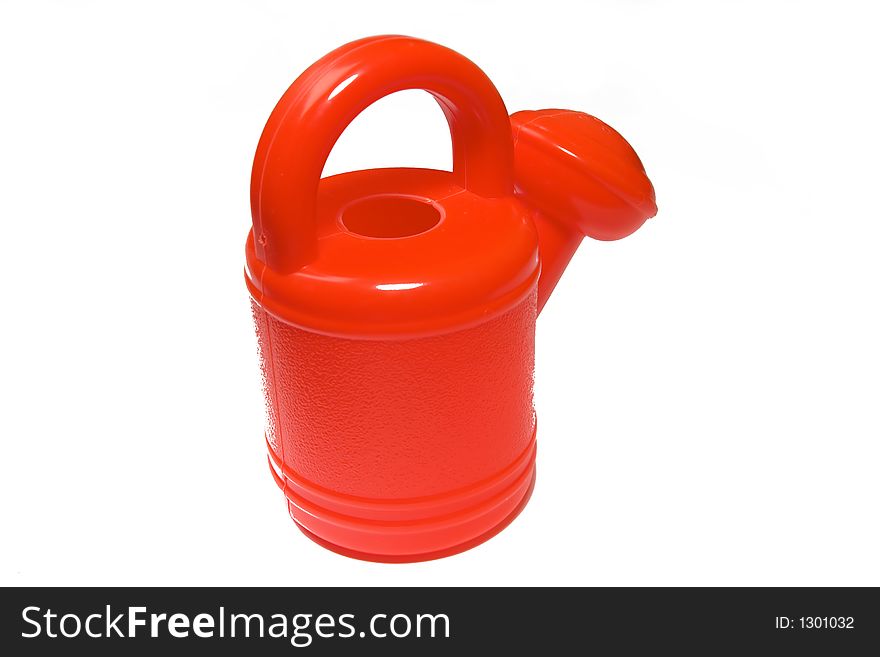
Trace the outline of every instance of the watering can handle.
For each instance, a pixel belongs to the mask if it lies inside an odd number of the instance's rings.
[[[291,273],[313,259],[317,246],[316,223],[316,194],[323,167],[334,144],[355,117],[374,102],[396,91],[421,88],[434,96],[449,122],[453,149],[453,175],[458,185],[489,199],[513,194],[513,154],[510,121],[504,104],[493,83],[473,62],[451,50],[430,42],[403,36],[378,36],[354,41],[328,54],[306,70],[283,95],[271,115],[259,141],[252,174],[251,201],[256,256],[278,273]]]

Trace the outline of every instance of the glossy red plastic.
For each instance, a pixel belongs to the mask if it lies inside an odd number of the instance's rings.
[[[291,517],[308,536],[328,548],[353,557],[390,562],[431,559],[465,550],[500,531],[525,506],[535,481],[536,425],[532,402],[535,319],[584,235],[607,240],[626,236],[656,213],[653,189],[636,154],[621,136],[592,116],[563,110],[522,111],[509,117],[495,86],[471,60],[436,44],[400,35],[362,39],[333,51],[306,70],[284,94],[269,119],[256,151],[251,188],[253,227],[246,244],[246,280],[252,299],[267,406],[267,440],[272,474],[286,496]],[[358,171],[320,179],[327,156],[344,129],[361,111],[380,98],[403,89],[424,89],[436,98],[449,122],[453,147],[453,172],[404,168]]]

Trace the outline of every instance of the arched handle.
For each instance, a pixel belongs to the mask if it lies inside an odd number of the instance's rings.
[[[290,273],[310,261],[316,253],[316,197],[319,180],[328,155],[343,131],[360,112],[382,97],[404,89],[422,89],[432,94],[440,105],[449,123],[453,149],[453,173],[458,184],[477,195],[494,198],[513,194],[513,158],[511,128],[507,111],[494,85],[475,64],[458,53],[434,43],[403,36],[378,36],[352,42],[326,55],[306,70],[287,90],[271,114],[258,145],[252,174],[251,199],[256,256],[278,273]]]

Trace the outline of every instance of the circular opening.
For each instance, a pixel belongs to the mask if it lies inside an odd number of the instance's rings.
[[[363,236],[375,238],[400,238],[420,234],[436,226],[441,220],[441,212],[426,199],[415,197],[395,195],[385,195],[369,197],[356,201],[344,209],[341,216],[342,223],[348,231]]]

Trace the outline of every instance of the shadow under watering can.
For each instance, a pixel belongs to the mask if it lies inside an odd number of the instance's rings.
[[[291,518],[313,540],[346,556],[389,562],[426,560],[459,552],[486,540],[507,525],[527,503],[535,479],[536,425],[532,402],[535,320],[584,236],[610,241],[630,234],[656,213],[653,188],[636,153],[618,133],[591,115],[565,110],[522,111],[510,116],[492,82],[467,58],[436,44],[399,35],[361,39],[335,50],[307,69],[284,94],[267,122],[256,152],[251,187],[253,226],[246,244],[246,280],[252,299],[267,406],[267,439],[272,476],[285,493]],[[403,89],[424,89],[435,97],[449,122],[453,149],[453,171],[405,168],[357,171],[321,179],[324,163],[341,133],[358,114],[378,99]]]

